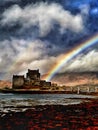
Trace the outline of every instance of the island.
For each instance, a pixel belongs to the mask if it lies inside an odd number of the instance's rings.
[[[13,75],[12,78],[12,84],[10,88],[6,87],[2,89],[0,89],[0,92],[5,93],[16,93],[27,94],[25,93],[30,94],[76,94],[74,93],[81,94],[79,93],[84,94],[98,94],[98,87],[95,85],[94,84],[89,86],[89,84],[84,85],[80,86],[82,85],[77,85],[76,87],[76,85],[72,87],[73,86],[58,85],[57,83],[49,82],[45,80],[41,79],[41,75],[39,71],[39,69],[35,70],[28,69],[27,73],[24,75]],[[90,88],[93,88],[93,91],[90,91]]]
[[[12,82],[12,87],[10,88],[5,88],[0,90],[1,92],[8,93],[31,93],[38,94],[42,93],[40,94],[47,93],[60,93],[60,91],[58,91],[58,85],[55,83],[48,82],[45,80],[41,80],[41,77],[40,79],[41,74],[39,73],[39,69],[35,70],[31,70],[29,68],[27,74],[26,72],[26,77],[23,75],[13,75]]]

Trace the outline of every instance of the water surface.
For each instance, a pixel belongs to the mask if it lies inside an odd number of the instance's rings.
[[[23,111],[29,108],[32,108],[37,105],[65,105],[74,104],[78,104],[84,101],[88,101],[89,98],[97,98],[94,96],[83,95],[71,94],[11,94],[13,93],[6,94],[0,93],[0,109],[1,113],[2,111],[6,112],[13,111]]]

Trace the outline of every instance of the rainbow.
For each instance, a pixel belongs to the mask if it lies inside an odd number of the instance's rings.
[[[71,50],[67,53],[64,54],[64,55],[58,63],[52,67],[52,68],[49,72],[45,79],[45,80],[50,81],[57,72],[67,63],[76,56],[84,50],[89,47],[97,43],[98,41],[98,34],[96,34],[94,35],[88,39],[77,46]]]

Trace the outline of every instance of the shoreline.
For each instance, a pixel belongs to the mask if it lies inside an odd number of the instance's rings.
[[[98,96],[98,92],[94,93],[96,92],[80,92],[80,93],[68,91],[61,91],[57,90],[53,91],[47,90],[33,90],[19,89],[14,89],[16,90],[10,89],[0,89],[0,93],[7,93],[20,94],[79,94],[77,95],[81,94],[86,95],[91,95]]]
[[[0,117],[0,130],[5,130],[3,129],[9,130],[7,129],[14,130],[12,129],[16,130],[20,129],[25,130],[34,130],[32,129],[41,130],[48,130],[52,129],[72,130],[91,130],[98,129],[98,99],[92,99],[88,102],[84,102],[80,104],[66,105],[68,106],[60,105],[39,105],[32,107],[34,108],[29,108],[26,110],[22,112],[10,112],[6,114],[4,112]]]

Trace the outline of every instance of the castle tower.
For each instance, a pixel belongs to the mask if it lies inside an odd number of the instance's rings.
[[[13,89],[22,89],[24,85],[25,79],[23,75],[13,75],[12,84]]]
[[[40,76],[39,69],[37,70],[32,70],[28,69],[28,72],[26,74],[26,78],[30,80],[38,80],[39,81],[40,80]]]

